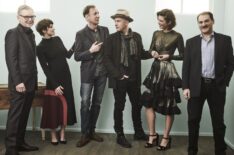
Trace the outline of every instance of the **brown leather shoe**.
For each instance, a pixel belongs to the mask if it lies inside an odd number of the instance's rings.
[[[80,139],[77,143],[76,146],[78,147],[82,147],[89,143],[90,142],[90,138],[88,136],[84,135],[82,135]]]
[[[90,134],[90,139],[98,142],[103,142],[104,140],[104,139],[94,132]]]

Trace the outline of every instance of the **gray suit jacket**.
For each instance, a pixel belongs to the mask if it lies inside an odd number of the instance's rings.
[[[37,74],[36,59],[35,40],[30,41],[29,38],[24,30],[22,26],[19,25],[15,28],[11,29],[7,31],[5,38],[5,58],[9,73],[8,80],[8,86],[11,91],[14,91],[16,86],[17,85],[21,83],[25,83],[26,90],[27,92],[34,91],[37,87]]]
[[[93,81],[94,75],[96,68],[97,62],[96,64],[95,57],[96,53],[90,53],[89,48],[90,50],[91,45],[95,42],[94,38],[92,35],[88,26],[77,32],[76,37],[74,50],[75,52],[74,57],[76,61],[81,61],[81,68],[80,66],[81,74],[81,83],[90,83]],[[99,26],[98,27],[98,28],[100,32],[100,37],[102,42],[106,42],[105,41],[109,34],[109,31],[107,27]],[[103,48],[102,49],[101,47],[100,52],[103,52]]]

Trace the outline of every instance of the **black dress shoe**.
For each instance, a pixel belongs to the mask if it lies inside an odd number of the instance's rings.
[[[5,153],[5,155],[19,155],[18,151],[15,149],[7,149]]]
[[[39,148],[35,146],[31,146],[26,143],[21,144],[19,147],[18,145],[18,149],[19,153],[20,151],[25,152],[35,151],[39,150]]]
[[[59,143],[62,144],[67,144],[67,141],[65,140],[59,140]]]
[[[94,132],[90,134],[90,139],[98,142],[103,142],[105,140],[103,138]]]
[[[147,141],[149,137],[148,138],[148,134],[147,136],[143,131],[141,132],[136,132],[134,135],[134,140],[143,140]]]
[[[192,151],[190,151],[189,150],[188,155],[197,155],[197,153]]]
[[[124,135],[120,135],[122,136],[117,136],[117,143],[123,147],[127,148],[131,148],[132,146],[127,140]]]
[[[56,146],[57,145],[59,144],[58,140],[57,142],[52,142],[51,140],[51,144]]]
[[[82,135],[80,139],[76,144],[76,147],[82,147],[89,143],[90,141],[90,140],[89,136],[85,135]]]

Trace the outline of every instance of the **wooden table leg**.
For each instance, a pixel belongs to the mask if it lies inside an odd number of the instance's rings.
[[[35,120],[36,116],[35,118],[36,111],[35,113],[36,109],[35,108],[37,107],[32,107],[32,131],[35,131],[36,127],[35,129],[35,124],[36,122]],[[45,141],[45,129],[41,129],[41,135],[42,141]]]
[[[45,141],[45,129],[41,129],[42,142],[43,141]]]
[[[35,131],[35,107],[32,107],[32,131]]]

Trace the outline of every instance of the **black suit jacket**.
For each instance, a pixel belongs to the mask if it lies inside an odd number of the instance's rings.
[[[5,38],[5,58],[9,73],[8,80],[8,86],[10,90],[15,91],[16,84],[17,85],[21,83],[24,83],[27,92],[34,91],[37,87],[37,76],[36,57],[35,40],[30,41],[22,26],[19,25],[15,28],[11,29],[7,31]]]
[[[107,40],[104,45],[105,50],[104,55],[104,62],[108,72],[109,82],[109,88],[116,88],[116,82],[123,76],[120,70],[121,66],[122,65],[120,60],[121,54],[121,36],[120,32],[118,32],[111,34],[107,39]],[[141,37],[140,34],[139,34],[135,32],[131,32],[133,33],[133,37],[135,40],[137,44],[137,50],[138,48],[137,55],[137,59],[136,64],[137,74],[136,76],[137,84],[140,88],[141,82],[141,59],[147,59],[152,58],[151,54],[147,51],[144,50]]]
[[[97,64],[95,58],[96,53],[90,53],[89,49],[95,41],[93,36],[92,35],[88,26],[77,32],[76,37],[74,49],[75,52],[74,57],[76,61],[81,61],[81,68],[80,66],[81,74],[81,82],[84,83],[91,83],[93,80]],[[99,26],[98,27],[98,28],[100,32],[100,38],[102,42],[106,42],[105,41],[109,34],[109,31],[107,27]],[[100,52],[103,52],[103,48],[102,49],[101,47]]]
[[[201,56],[201,39],[200,35],[194,37],[187,40],[186,45],[183,64],[182,75],[182,85],[183,89],[190,89],[191,97],[195,97],[200,96],[201,82],[202,63]],[[231,37],[222,34],[216,33],[214,33],[215,45],[215,81],[221,91],[225,91],[227,86],[229,85],[229,82],[233,73],[234,65],[233,50],[232,46]]]

